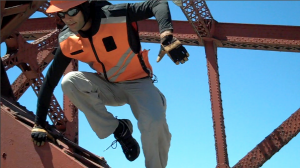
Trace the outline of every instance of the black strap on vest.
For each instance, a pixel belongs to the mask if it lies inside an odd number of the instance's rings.
[[[146,66],[143,58],[141,54],[142,53],[138,53],[138,58],[143,70],[147,73],[150,78],[151,76],[151,72]]]
[[[137,54],[139,55],[137,55],[142,68],[148,75],[151,79],[152,75],[154,76],[154,79],[152,79],[152,83],[156,83],[157,82],[157,78],[156,75],[152,74],[152,73],[147,67],[145,64],[145,62],[141,54],[141,52]]]
[[[142,67],[143,70],[147,73],[150,78],[153,76],[154,76],[154,79],[152,79],[152,82],[155,83],[158,81],[156,75],[155,75],[149,70],[145,64],[145,62],[141,54],[141,53],[140,51],[137,55],[140,63]],[[137,22],[136,24],[136,22],[132,22],[131,24],[134,30],[134,31],[138,32]]]

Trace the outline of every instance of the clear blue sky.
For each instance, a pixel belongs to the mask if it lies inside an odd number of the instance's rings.
[[[234,165],[300,107],[300,53],[294,53],[252,50],[218,48],[218,57],[225,123],[227,140],[228,154],[230,166]],[[168,168],[216,168],[216,157],[211,107],[204,47],[186,46],[190,54],[189,61],[182,65],[176,66],[167,56],[159,63],[155,63],[160,44],[142,43],[143,48],[150,49],[150,60],[159,81],[156,85],[166,96],[168,105],[167,112],[167,119],[172,136],[171,146],[169,155]],[[300,1],[238,1],[207,1],[208,6],[215,20],[219,22],[300,26]],[[91,129],[83,113],[79,111],[79,144],[84,148],[100,156],[104,156],[110,166],[114,168],[144,168],[144,157],[143,152],[136,161],[132,162],[127,161],[122,152],[121,147],[103,152],[114,140],[113,135],[101,141]],[[262,166],[265,168],[295,168],[300,166],[300,136],[299,134]],[[134,131],[133,135],[141,145],[139,129],[128,105],[121,107],[108,107],[109,111],[119,118],[127,118],[131,120],[134,126]],[[36,97],[32,89],[28,89],[19,102],[35,113],[36,107]],[[187,20],[180,8],[169,2],[173,20]],[[17,77],[21,71],[16,67],[8,71],[11,84]],[[63,104],[62,89],[58,86],[54,92],[61,105]],[[79,63],[79,71],[93,71],[87,66]],[[1,57],[6,53],[5,45],[1,43]],[[45,17],[40,13],[36,13],[32,17]],[[112,3],[122,3],[117,0]]]

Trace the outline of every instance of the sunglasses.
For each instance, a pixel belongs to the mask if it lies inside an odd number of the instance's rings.
[[[57,12],[57,15],[62,19],[64,19],[66,14],[70,16],[71,17],[72,17],[78,14],[80,10],[77,8],[72,8],[67,11],[65,12]]]

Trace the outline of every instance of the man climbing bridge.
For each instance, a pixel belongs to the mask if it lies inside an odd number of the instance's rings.
[[[138,127],[141,133],[142,148],[145,156],[145,164],[147,168],[166,168],[171,137],[166,120],[166,100],[163,94],[154,86],[152,78],[155,76],[148,60],[148,50],[142,50],[138,32],[137,21],[148,19],[154,16],[158,22],[161,41],[161,47],[158,61],[167,53],[175,64],[184,63],[189,55],[187,51],[173,35],[173,30],[168,1],[150,0],[144,2],[119,4],[113,5],[106,1],[51,1],[46,13],[56,13],[66,25],[59,34],[59,45],[39,93],[34,127],[31,134],[34,143],[38,146],[42,146],[47,138],[45,127],[47,114],[53,92],[68,65],[74,59],[87,63],[96,71],[95,73],[75,71],[70,72],[63,77],[61,85],[63,92],[71,100],[74,105],[84,113],[91,127],[100,139],[104,139],[112,134],[121,145],[126,158],[130,161],[134,161],[139,156],[140,148],[136,140],[132,137],[133,127],[129,119],[117,119],[106,109],[106,105],[111,106],[121,106],[129,103],[133,114],[138,122]]]

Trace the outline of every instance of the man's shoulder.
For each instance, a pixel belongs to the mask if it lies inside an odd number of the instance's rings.
[[[125,16],[127,15],[128,3],[120,3],[122,4],[118,4],[106,5],[102,7],[101,8],[104,13],[107,16],[105,17],[109,17],[113,16],[111,17]]]
[[[59,34],[58,39],[59,37],[59,42],[61,42],[68,38],[70,36],[75,35],[75,33],[74,33],[69,29],[67,25],[65,25],[61,30],[61,32]]]

